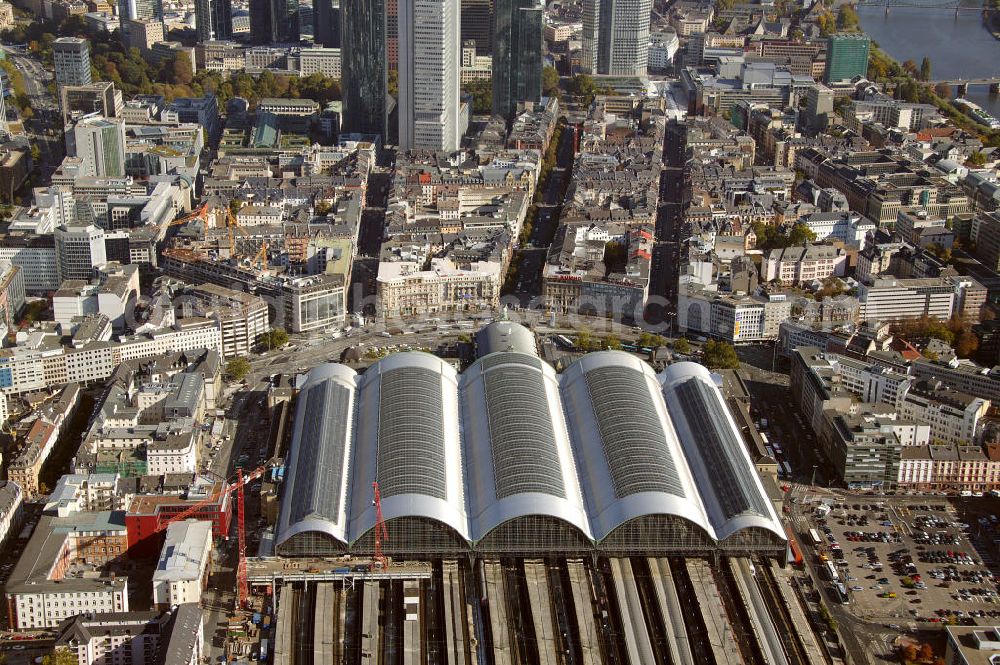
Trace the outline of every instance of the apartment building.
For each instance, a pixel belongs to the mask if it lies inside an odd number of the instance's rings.
[[[807,243],[803,246],[798,246],[769,250],[764,259],[764,280],[769,281],[779,280],[784,285],[799,285],[834,277],[842,277],[845,273],[847,262],[847,254],[843,248],[832,245]]]
[[[212,547],[212,523],[201,520],[190,519],[169,524],[167,528],[164,542],[156,568],[153,574],[153,603],[158,609],[165,610],[172,606],[187,603],[199,603],[203,592],[207,586]]]
[[[930,425],[932,440],[955,445],[972,445],[978,443],[985,416],[990,406],[989,400],[948,389],[938,382],[920,381],[912,381],[901,387],[897,399],[896,406],[901,416]]]

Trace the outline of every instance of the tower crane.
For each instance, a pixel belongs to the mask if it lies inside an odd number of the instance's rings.
[[[373,570],[379,569],[384,570],[388,568],[388,560],[382,549],[383,543],[388,541],[388,532],[382,512],[380,491],[378,481],[372,483],[374,495],[373,502],[376,514],[376,520],[374,536],[374,551],[372,561],[369,567]]]
[[[179,522],[194,516],[207,506],[214,504],[222,497],[235,492],[237,500],[238,557],[237,568],[237,598],[239,608],[245,608],[249,596],[247,574],[246,551],[246,541],[244,517],[244,487],[262,476],[271,466],[263,465],[246,473],[238,467],[234,476],[224,483],[222,488],[205,499],[192,504],[182,511],[163,520],[158,523],[154,533],[159,533],[165,530],[172,523]]]

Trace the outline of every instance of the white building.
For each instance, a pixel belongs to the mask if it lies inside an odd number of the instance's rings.
[[[303,48],[300,52],[300,75],[305,77],[318,72],[329,78],[341,79],[341,54],[339,48]]]
[[[399,88],[399,148],[404,151],[419,149],[454,151],[459,148],[462,132],[460,113],[460,72],[461,68],[460,11],[460,0],[401,0],[398,4],[399,28],[398,84]]]
[[[65,474],[58,481],[56,487],[51,493],[43,511],[62,517],[81,511],[90,511],[113,510],[121,508],[124,503],[124,498],[118,496],[118,473],[94,473],[92,474]]]
[[[674,58],[679,48],[679,40],[676,32],[657,32],[650,35],[648,55],[648,66],[650,70],[665,70],[672,67]]]
[[[83,165],[84,175],[99,177],[125,177],[125,126],[123,120],[117,118],[89,117],[80,120],[73,128],[72,141],[68,141],[68,154],[81,158]]]
[[[449,259],[433,259],[430,270],[421,270],[419,265],[410,261],[380,262],[377,280],[377,314],[384,319],[415,314],[427,314],[448,311],[473,310],[498,306],[503,276],[502,264],[495,262],[477,262],[470,265],[469,269],[458,269]]]
[[[766,255],[764,269],[764,279],[768,281],[779,280],[785,285],[798,285],[832,277],[839,277],[845,274],[847,259],[846,253],[842,248],[831,245],[819,244],[807,244],[803,246],[796,246],[770,250]]]
[[[193,430],[185,434],[169,435],[162,441],[156,440],[148,442],[146,450],[147,464],[147,474],[152,475],[159,475],[171,473],[177,473],[196,472],[198,465],[197,449],[199,438]]]
[[[946,389],[937,383],[923,382],[908,382],[900,388],[896,404],[899,416],[929,425],[931,440],[956,445],[970,445],[978,443],[984,418],[990,406],[989,400]]]
[[[15,481],[5,481],[0,486],[0,547],[6,544],[8,540],[20,527],[23,515],[23,503],[24,497],[22,489]]]
[[[862,320],[871,321],[894,322],[926,315],[944,320],[950,319],[954,310],[955,286],[946,278],[899,279],[891,278],[875,278],[871,284],[862,284],[858,286],[859,314]]]
[[[198,603],[207,584],[212,544],[212,523],[208,521],[190,519],[170,524],[167,528],[165,541],[153,577],[153,604],[162,609],[182,603]]]
[[[777,340],[781,322],[790,317],[792,304],[784,294],[773,294],[767,297],[721,295],[716,292],[690,287],[682,288],[678,298],[678,310],[677,325],[680,330],[704,334],[734,343],[744,343],[766,340]]]
[[[55,229],[55,245],[58,274],[60,283],[65,280],[81,280],[88,281],[96,275],[96,271],[107,263],[105,244],[105,231],[94,224],[82,226],[65,226]]]
[[[874,233],[876,227],[875,223],[865,217],[853,212],[817,212],[799,219],[798,223],[803,223],[815,234],[818,241],[822,241],[830,239],[840,240],[849,246],[864,249],[866,236],[869,232]]]

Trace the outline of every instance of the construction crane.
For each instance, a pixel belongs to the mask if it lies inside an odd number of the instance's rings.
[[[215,503],[222,497],[236,492],[237,506],[238,552],[237,573],[237,580],[238,604],[239,608],[245,608],[249,596],[247,575],[244,494],[244,487],[262,476],[271,467],[263,465],[245,474],[243,470],[238,468],[234,476],[228,481],[224,482],[222,488],[207,498],[192,504],[182,511],[159,522],[153,533],[159,533],[167,529],[170,524],[190,518],[199,513],[202,509]]]
[[[268,258],[269,244],[267,241],[263,241],[259,250],[250,263],[255,266],[259,265],[261,270],[266,271],[269,269]]]
[[[379,569],[384,570],[388,568],[388,560],[382,549],[383,543],[388,541],[388,532],[382,512],[379,484],[376,480],[373,484],[373,489],[374,495],[373,502],[376,514],[376,520],[374,538],[374,551],[372,561],[369,567],[373,570]]]

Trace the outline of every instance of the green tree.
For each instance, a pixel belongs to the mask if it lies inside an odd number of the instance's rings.
[[[919,74],[921,81],[929,81],[931,78],[932,70],[931,61],[926,55],[921,62]]]
[[[560,97],[560,80],[558,72],[554,67],[546,66],[542,72],[542,84],[543,94],[548,97]]]
[[[816,234],[804,223],[796,223],[789,232],[788,237],[789,246],[796,246],[801,245],[807,242],[812,242],[816,240]]]
[[[853,6],[849,4],[844,4],[837,13],[836,26],[840,31],[855,31],[859,28],[860,20],[856,11]]]
[[[598,88],[592,77],[586,74],[577,74],[572,79],[569,87],[572,94],[576,96],[583,97],[586,105],[592,103],[598,92]]]
[[[673,350],[678,353],[684,355],[690,354],[691,350],[691,346],[686,338],[681,337],[674,341],[673,346]]]
[[[260,335],[257,340],[257,344],[261,347],[270,350],[280,348],[289,342],[289,335],[283,328],[275,328]]]
[[[621,348],[621,343],[618,337],[612,334],[610,334],[603,339],[602,346],[605,349],[616,350]]]
[[[967,160],[968,165],[979,168],[983,167],[987,162],[987,158],[985,154],[981,151],[977,151],[969,156]]]
[[[251,370],[251,366],[248,360],[243,357],[237,357],[230,360],[226,366],[226,372],[234,381],[241,381]]]
[[[737,369],[740,365],[739,360],[734,347],[730,344],[726,342],[714,340],[709,340],[704,344],[702,361],[708,367],[712,369]]]
[[[49,654],[44,656],[41,661],[41,665],[77,665],[78,661],[77,657],[68,649],[62,648],[58,648]]]
[[[471,96],[473,109],[473,113],[490,113],[492,106],[492,82],[488,80],[477,80],[463,84],[462,88],[465,93]]]
[[[387,85],[388,94],[398,98],[398,70],[391,70],[388,72]]]
[[[817,17],[817,25],[820,30],[821,36],[829,36],[837,31],[837,21],[833,14],[829,12],[825,12]]]

